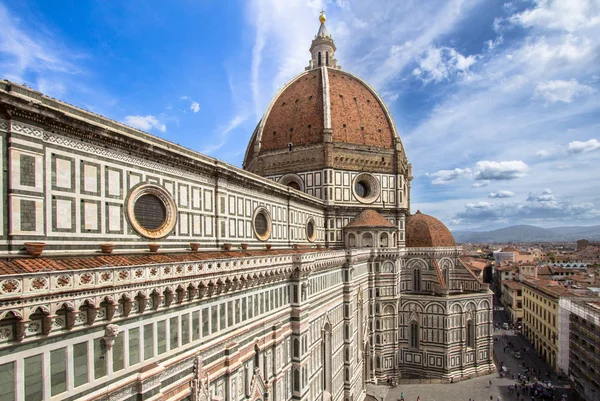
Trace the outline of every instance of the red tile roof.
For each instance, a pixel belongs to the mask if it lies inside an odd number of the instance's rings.
[[[45,271],[74,270],[91,269],[112,266],[132,266],[167,263],[181,263],[217,259],[224,259],[248,257],[282,255],[315,252],[315,249],[285,249],[281,250],[239,251],[186,252],[177,252],[126,254],[96,255],[82,256],[55,256],[32,258],[23,257],[0,260],[0,275],[24,274]]]
[[[409,216],[406,226],[406,247],[453,247],[457,245],[451,233],[448,229],[442,222],[435,218],[417,211],[414,215]]]
[[[345,228],[395,228],[397,227],[393,224],[386,218],[374,210],[368,209],[363,211],[359,214],[346,225]]]

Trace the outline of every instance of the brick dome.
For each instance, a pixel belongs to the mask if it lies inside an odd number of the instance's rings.
[[[416,214],[409,216],[406,225],[406,247],[453,247],[457,245],[451,233],[448,229],[442,222],[435,218],[417,211]]]
[[[246,152],[243,165],[250,171],[258,170],[252,166],[261,156],[290,153],[309,149],[321,153],[322,144],[330,143],[335,147],[349,147],[355,150],[363,149],[372,153],[385,150],[394,155],[393,150],[401,148],[394,123],[388,109],[375,91],[359,78],[349,73],[330,67],[319,67],[307,71],[297,76],[282,88],[272,101],[253,134]],[[384,167],[393,165],[393,157],[383,161],[378,157]]]

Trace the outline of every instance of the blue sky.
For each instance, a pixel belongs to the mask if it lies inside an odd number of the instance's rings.
[[[276,90],[308,65],[310,42],[317,30],[319,10],[327,9],[327,27],[337,43],[337,58],[344,69],[363,78],[377,89],[389,106],[413,168],[412,213],[418,209],[441,219],[452,229],[489,229],[515,224],[547,226],[600,224],[600,2],[596,0],[405,0],[356,1],[352,0],[254,0],[244,1],[176,0],[170,2],[143,0],[115,2],[78,0],[50,1],[0,1],[0,77],[28,85],[44,93],[233,164],[240,167],[249,137]]]

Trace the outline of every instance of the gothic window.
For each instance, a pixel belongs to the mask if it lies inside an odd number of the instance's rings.
[[[260,350],[257,344],[254,347],[254,368],[255,370],[259,368],[260,366]]]
[[[421,272],[419,268],[415,268],[413,271],[413,291],[421,291]]]
[[[331,331],[331,327],[328,322],[323,329],[322,334],[322,343],[321,347],[322,353],[322,389],[327,392],[332,393],[332,344]]]
[[[467,347],[475,348],[475,328],[472,320],[467,321],[466,335],[466,339]]]
[[[410,340],[409,338],[410,343],[410,347],[413,348],[417,349],[419,346],[419,330],[418,323],[414,321],[410,323]]]
[[[300,391],[300,373],[298,369],[296,368],[294,368],[293,377],[293,387],[294,391]]]
[[[321,52],[318,52],[318,65],[319,67],[323,65],[322,64]]]

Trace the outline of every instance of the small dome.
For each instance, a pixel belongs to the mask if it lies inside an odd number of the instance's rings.
[[[394,229],[397,227],[393,224],[386,218],[374,210],[368,209],[362,212],[358,215],[345,226],[345,228],[351,228],[355,229],[362,228],[389,228]]]
[[[457,245],[451,233],[448,229],[442,222],[435,218],[417,211],[416,214],[409,216],[406,227],[406,247],[453,247]]]

